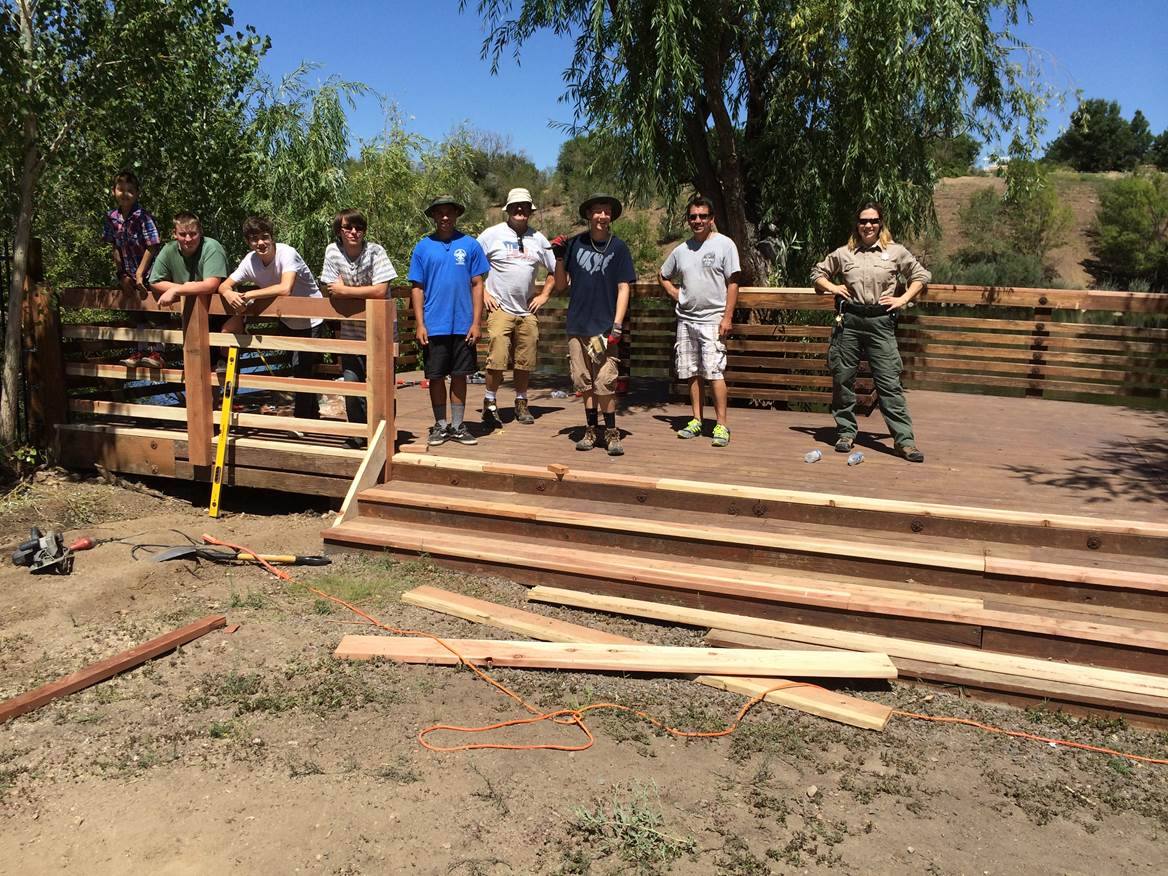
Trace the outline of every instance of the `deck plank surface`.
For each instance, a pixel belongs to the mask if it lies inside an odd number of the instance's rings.
[[[672,432],[689,417],[689,406],[666,401],[660,391],[644,390],[622,400],[618,420],[627,454],[612,459],[599,449],[584,454],[574,450],[573,441],[585,422],[578,398],[552,398],[550,388],[536,388],[529,394],[536,423],[526,427],[508,422],[503,429],[484,436],[479,425],[483,386],[471,385],[468,392],[467,419],[480,444],[468,447],[449,442],[434,450],[443,456],[544,466],[554,463],[623,475],[683,479],[1016,510],[1163,522],[1168,514],[1168,412],[1040,399],[1010,398],[917,390],[906,393],[920,444],[928,459],[924,465],[910,464],[893,456],[890,437],[878,412],[860,419],[859,447],[866,461],[851,469],[832,449],[835,431],[829,414],[733,407],[730,412],[731,446],[713,449],[707,437],[681,442]],[[427,391],[420,385],[398,389],[398,441],[422,443],[432,419]],[[509,382],[500,391],[500,406],[507,420],[514,399]],[[818,447],[825,457],[814,465],[802,462],[803,454]]]

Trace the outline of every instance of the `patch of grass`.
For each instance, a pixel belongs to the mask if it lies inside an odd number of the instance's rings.
[[[579,876],[590,873],[592,860],[583,850],[576,849],[563,852],[559,866],[552,872],[552,876]]]
[[[7,767],[0,770],[0,797],[6,795],[11,788],[15,785],[20,775],[29,771],[26,767]]]
[[[208,728],[208,734],[211,738],[218,739],[230,738],[236,735],[238,731],[238,722],[233,719],[228,721],[212,721]]]
[[[313,609],[315,613],[322,615],[327,615],[333,613],[334,609],[334,604],[328,600],[320,598],[313,601]]]
[[[600,720],[600,728],[618,743],[631,742],[647,747],[650,743],[649,726],[641,718],[631,713],[622,711],[606,712]]]
[[[268,596],[261,591],[253,590],[244,595],[240,594],[236,592],[232,592],[229,599],[229,607],[234,609],[243,608],[258,610],[268,607],[270,603]]]
[[[403,755],[398,757],[394,764],[384,764],[375,771],[374,775],[382,779],[400,784],[410,784],[421,780],[420,776],[412,768],[409,764],[408,758]]]
[[[833,867],[842,862],[842,856],[833,848],[845,839],[848,833],[848,825],[844,822],[827,822],[813,813],[804,813],[804,827],[795,832],[782,848],[771,848],[766,851],[767,858],[785,863],[792,867],[802,867],[810,861],[822,866]]]
[[[716,872],[728,876],[766,876],[772,872],[764,860],[754,855],[745,841],[737,835],[727,836],[723,849],[715,859]]]
[[[755,754],[760,754],[790,758],[801,758],[807,755],[809,748],[807,739],[803,731],[797,724],[777,721],[745,723],[730,737],[729,757],[736,762],[743,762]]]
[[[596,800],[592,807],[577,807],[574,811],[572,831],[587,843],[594,846],[604,855],[617,855],[639,873],[660,873],[677,859],[696,850],[696,843],[693,838],[673,835],[667,832],[658,800],[651,800],[650,795],[657,797],[656,788],[637,786],[622,794],[615,793],[605,800]]]

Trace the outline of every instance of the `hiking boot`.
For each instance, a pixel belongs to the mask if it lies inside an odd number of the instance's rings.
[[[620,456],[624,454],[623,446],[621,442],[619,429],[614,428],[606,429],[605,438],[608,456]]]
[[[726,447],[730,442],[730,432],[727,427],[720,423],[715,425],[711,444],[715,447]]]
[[[161,369],[166,367],[167,363],[160,353],[156,351],[152,351],[141,356],[141,364],[146,367],[157,368]]]
[[[143,353],[135,351],[119,361],[120,363],[129,367],[142,367],[143,363]]]
[[[503,425],[496,401],[484,400],[482,422],[487,429],[502,428]]]
[[[446,426],[435,423],[429,430],[427,443],[431,446],[437,446],[445,443],[448,438],[448,434]]]
[[[687,424],[682,428],[676,431],[677,437],[681,439],[688,439],[697,437],[701,434],[702,428],[702,422],[695,418],[691,418]]]
[[[597,438],[596,427],[588,425],[582,438],[576,442],[575,448],[579,451],[590,451],[596,446]]]
[[[925,456],[919,449],[912,445],[903,445],[897,448],[897,454],[909,462],[918,463],[923,463],[925,460]]]
[[[476,438],[470,433],[464,422],[456,427],[452,425],[448,429],[447,434],[448,440],[453,440],[464,445],[475,445],[478,443]]]
[[[528,400],[524,398],[515,400],[515,421],[521,424],[532,424],[536,421],[529,408]]]
[[[854,439],[850,436],[839,436],[833,450],[839,453],[849,453],[852,451],[854,444]]]

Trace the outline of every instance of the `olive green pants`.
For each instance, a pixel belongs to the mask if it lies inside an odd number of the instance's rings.
[[[833,378],[833,392],[831,411],[837,425],[837,437],[855,437],[858,428],[855,412],[856,397],[854,387],[858,366],[862,357],[867,359],[874,378],[880,409],[896,446],[915,445],[913,429],[900,380],[903,366],[895,338],[895,320],[887,314],[868,316],[845,311],[842,323],[837,325],[831,339],[827,363]]]

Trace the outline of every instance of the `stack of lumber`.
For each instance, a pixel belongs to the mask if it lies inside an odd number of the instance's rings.
[[[400,454],[394,458],[394,481],[355,494],[356,513],[323,534],[333,547],[426,556],[453,568],[504,575],[525,584],[658,607],[648,617],[709,628],[711,644],[772,650],[828,648],[889,654],[904,675],[1001,699],[1168,721],[1168,695],[1160,685],[1168,675],[1168,526],[1157,523],[870,499],[549,467]],[[615,611],[609,604],[580,606]]]

